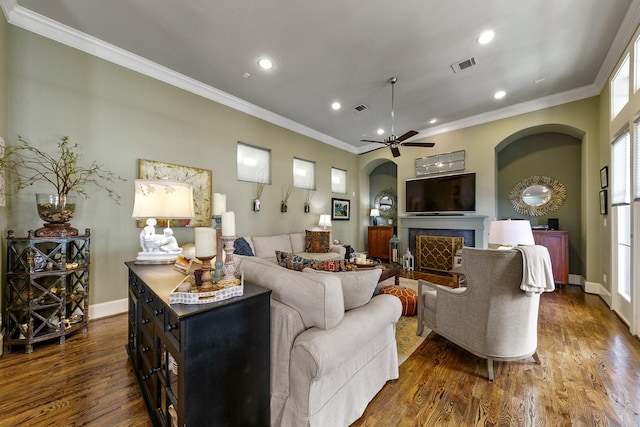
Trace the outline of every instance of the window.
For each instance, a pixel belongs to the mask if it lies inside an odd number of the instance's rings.
[[[293,158],[293,186],[296,188],[315,190],[315,162],[305,160],[297,158]]]
[[[347,172],[344,170],[331,167],[331,188],[333,193],[340,193],[345,194],[347,193],[346,180]]]
[[[622,205],[630,203],[630,189],[629,160],[629,145],[630,135],[628,130],[614,140],[612,144],[611,159],[611,205]]]
[[[619,69],[616,72],[611,82],[611,117],[612,119],[622,110],[629,100],[629,55],[627,54]]]
[[[271,180],[270,171],[270,150],[256,147],[244,143],[238,142],[237,147],[237,179],[240,181],[245,181],[270,184]]]
[[[640,201],[640,120],[635,122],[634,137],[634,160],[633,169],[634,177],[633,182],[635,183],[634,188],[634,200]]]

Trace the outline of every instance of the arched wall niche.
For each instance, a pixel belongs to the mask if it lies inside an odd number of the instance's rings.
[[[569,231],[569,264],[570,274],[585,275],[584,261],[586,257],[581,244],[582,214],[583,181],[582,160],[582,145],[585,132],[571,126],[555,124],[547,124],[524,129],[509,136],[498,144],[495,151],[496,159],[496,211],[498,219],[512,218],[529,220],[532,225],[547,225],[549,218],[558,218],[560,229]],[[554,178],[566,186],[567,198],[559,209],[547,215],[539,216],[526,215],[516,212],[510,201],[509,196],[514,186],[523,180],[533,176],[546,176]]]

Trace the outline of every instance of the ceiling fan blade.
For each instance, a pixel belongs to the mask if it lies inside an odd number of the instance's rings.
[[[369,142],[376,143],[385,144],[387,143],[382,141],[370,140],[362,139],[359,141],[364,142]]]
[[[398,140],[396,141],[401,142],[414,136],[420,133],[414,130],[410,130],[396,139]]]
[[[420,147],[425,147],[430,148],[435,146],[435,143],[431,142],[405,142],[401,145],[405,146]]]
[[[393,155],[393,157],[398,157],[400,156],[400,152],[398,147],[395,145],[391,145],[390,148]]]

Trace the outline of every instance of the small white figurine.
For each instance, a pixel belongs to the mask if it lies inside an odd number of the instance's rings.
[[[164,252],[171,253],[178,253],[176,254],[182,253],[182,249],[178,245],[177,239],[173,236],[173,231],[169,228],[164,228],[164,239],[159,244],[159,249]]]
[[[143,229],[140,234],[140,245],[143,252],[150,252],[154,250],[157,246],[155,243],[155,227],[157,222],[154,218],[150,218],[146,220],[146,225]]]

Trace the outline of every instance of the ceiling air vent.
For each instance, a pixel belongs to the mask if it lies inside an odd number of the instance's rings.
[[[454,73],[456,73],[465,69],[473,66],[476,65],[476,59],[473,57],[466,59],[457,63],[451,65],[452,70],[453,69]]]
[[[357,112],[361,112],[369,108],[366,105],[362,104],[361,104],[354,107],[354,111]]]

